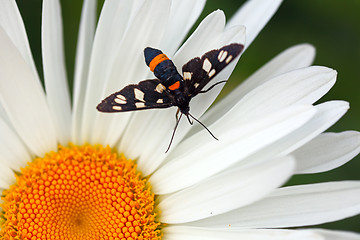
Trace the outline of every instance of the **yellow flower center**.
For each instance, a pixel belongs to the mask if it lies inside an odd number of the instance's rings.
[[[149,184],[136,169],[136,164],[115,153],[108,147],[84,145],[79,147],[75,146],[66,147],[60,146],[58,152],[50,152],[43,158],[37,158],[26,167],[16,174],[17,182],[8,189],[3,191],[0,216],[1,220],[0,236],[4,239],[93,239],[150,239],[161,239],[159,227],[159,223],[155,221],[154,196],[151,192]]]

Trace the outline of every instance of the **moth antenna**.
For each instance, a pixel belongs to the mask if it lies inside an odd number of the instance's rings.
[[[181,113],[179,118],[177,118],[176,124],[174,128],[170,142],[168,147],[165,153],[167,153],[169,150],[171,145],[174,138],[175,133],[179,123],[183,114]]]
[[[212,132],[201,122],[189,113],[187,114],[192,118],[207,130],[212,137],[217,140],[219,139],[217,138],[216,138]]]

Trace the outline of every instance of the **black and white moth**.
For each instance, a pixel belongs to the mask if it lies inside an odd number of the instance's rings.
[[[204,87],[221,71],[239,55],[243,49],[244,45],[236,43],[224,46],[224,47],[207,52],[201,57],[194,58],[187,62],[182,68],[182,75],[179,74],[173,62],[164,54],[160,50],[148,47],[144,49],[145,61],[147,65],[157,78],[142,81],[137,84],[131,84],[105,98],[97,107],[97,110],[101,112],[122,112],[160,108],[168,108],[174,106],[179,107],[176,116],[176,122],[170,142],[166,152],[169,150],[177,127],[183,114],[186,116],[190,124],[192,124],[190,117],[200,124],[216,139],[209,129],[189,113],[190,109],[189,104],[192,98],[198,94],[207,92],[217,85],[227,81],[221,81],[214,84],[204,91]]]

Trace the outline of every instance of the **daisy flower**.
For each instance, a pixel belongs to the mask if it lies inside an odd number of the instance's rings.
[[[3,239],[248,239],[360,239],[359,235],[355,233],[317,229],[290,230],[286,228],[308,226],[338,220],[358,214],[360,210],[360,181],[348,181],[281,187],[292,175],[325,172],[346,163],[360,152],[360,136],[358,132],[322,133],[346,112],[349,104],[343,101],[331,101],[314,105],[335,83],[337,72],[326,67],[310,66],[314,57],[314,48],[306,44],[295,46],[278,55],[217,104],[209,108],[221,89],[220,85],[207,93],[196,97],[191,102],[191,113],[202,121],[220,140],[213,140],[201,126],[181,122],[169,153],[165,153],[174,125],[176,108],[115,114],[100,113],[95,109],[101,99],[129,84],[153,77],[143,60],[143,49],[148,46],[159,48],[171,58],[178,69],[189,60],[211,50],[233,43],[241,43],[247,48],[277,9],[282,1],[250,0],[225,24],[224,12],[218,10],[208,15],[185,42],[185,36],[203,9],[205,0],[120,0],[106,0],[96,23],[96,0],[84,0],[79,32],[72,100],[67,85],[62,38],[61,10],[58,1],[43,1],[42,19],[42,52],[44,75],[44,89],[41,83],[32,58],[23,22],[14,0],[0,0],[0,143],[1,235]],[[215,77],[214,82],[228,79],[239,57]]]

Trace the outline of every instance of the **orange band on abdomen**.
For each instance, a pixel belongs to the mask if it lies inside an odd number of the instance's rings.
[[[165,54],[160,54],[158,55],[152,59],[152,60],[149,65],[150,70],[153,72],[157,65],[162,62],[169,59]]]
[[[176,82],[167,88],[169,88],[171,90],[175,90],[179,88],[180,86],[180,82],[178,81]]]

